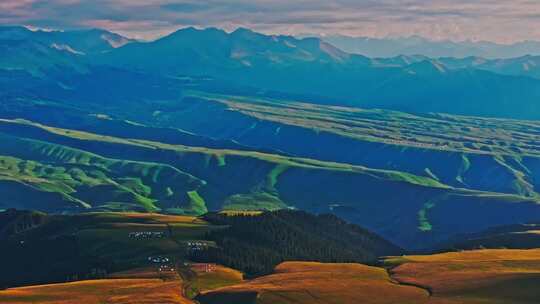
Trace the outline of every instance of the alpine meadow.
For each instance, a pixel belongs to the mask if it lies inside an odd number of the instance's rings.
[[[0,0],[0,270],[0,304],[356,304],[540,304],[540,39],[540,4],[529,1],[480,0],[473,2],[442,0],[321,1],[105,0]]]

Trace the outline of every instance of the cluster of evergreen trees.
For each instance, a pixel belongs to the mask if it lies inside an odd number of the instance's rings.
[[[114,265],[97,257],[90,257],[81,255],[79,242],[75,236],[61,236],[53,238],[37,240],[33,239],[22,242],[18,240],[1,240],[0,265],[0,289],[17,286],[62,282],[86,279],[90,279],[103,278]]]
[[[35,211],[21,211],[14,209],[8,209],[0,213],[0,240],[7,239],[11,236],[25,231],[33,228],[45,222],[47,215],[43,213]]]
[[[210,247],[205,250],[192,252],[191,259],[202,262],[216,262],[242,271],[249,276],[257,276],[271,273],[276,265],[284,261],[354,262],[370,264],[376,263],[378,256],[402,254],[402,250],[376,235],[355,225],[349,224],[333,215],[312,215],[301,211],[282,210],[273,212],[265,212],[259,215],[240,214],[236,215],[229,215],[217,213],[206,214],[205,219],[214,224],[227,225],[226,229],[213,231],[207,235],[207,239],[216,242],[217,247]]]
[[[63,233],[56,233],[70,224],[66,217],[59,221],[53,221],[51,216],[39,212],[10,209],[0,213],[0,289],[17,286],[64,282],[69,281],[104,278],[110,270],[114,270],[114,264],[97,256],[86,256],[82,254],[81,243],[77,236]]]

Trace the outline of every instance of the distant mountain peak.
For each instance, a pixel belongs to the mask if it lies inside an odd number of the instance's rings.
[[[77,43],[87,46],[98,47],[102,49],[107,46],[99,44],[107,43],[110,49],[120,47],[133,41],[133,40],[112,32],[102,29],[95,28],[89,29],[82,29],[65,31],[57,30],[48,30],[37,28],[30,28],[26,26],[0,26],[0,39],[16,40],[27,39],[41,42],[48,45],[56,44],[57,45],[68,45],[74,49],[78,49]]]
[[[118,48],[130,43],[134,41],[132,40],[117,34],[105,31],[103,32],[102,32],[100,37],[105,41],[113,48]]]
[[[231,34],[255,34],[257,33],[248,28],[242,27],[238,27],[238,28],[234,30]]]
[[[332,45],[321,40],[319,40],[319,46],[321,50],[332,58],[336,60],[341,62],[346,60],[350,58],[350,55],[347,53]]]
[[[274,41],[278,41],[279,39],[276,40],[277,36],[269,36],[253,31],[249,29],[240,27],[241,28],[238,28],[234,31],[229,34],[233,38],[239,39],[250,40],[249,41],[257,39],[267,39],[268,41],[272,40]]]
[[[201,28],[191,26],[187,27],[181,28],[175,31],[168,35],[156,40],[156,42],[161,41],[161,42],[166,41],[182,40],[191,38],[200,37],[198,38],[205,37],[214,37],[217,35],[224,35],[228,34],[224,31],[215,27]]]
[[[407,68],[408,71],[411,72],[419,74],[442,74],[447,73],[447,68],[441,63],[436,60],[431,59],[427,59],[419,62],[414,63],[410,64]]]
[[[225,33],[225,31],[215,27],[210,27],[200,28],[192,26],[187,27],[181,28],[169,35],[169,36],[172,35],[186,33],[214,33],[218,32],[221,33]]]

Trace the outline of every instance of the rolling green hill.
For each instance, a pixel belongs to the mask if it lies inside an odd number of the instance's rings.
[[[540,126],[537,122],[502,119],[492,119],[442,114],[415,115],[401,112],[318,105],[304,102],[256,97],[215,95],[192,92],[180,102],[182,109],[157,114],[148,120],[148,124],[171,125],[199,134],[221,139],[234,140],[244,145],[281,151],[293,155],[331,161],[336,161],[380,169],[397,170],[431,178],[454,187],[486,191],[516,194],[533,198],[537,197],[540,179],[537,173],[540,162],[540,142],[536,134]],[[217,118],[210,121],[204,120],[207,114]]]
[[[17,165],[5,166],[11,168],[6,175],[13,180],[47,195],[58,195],[65,199],[38,205],[25,205],[37,200],[22,201],[20,206],[46,211],[60,211],[62,207],[53,207],[73,201],[93,210],[160,210],[166,212],[196,214],[227,209],[246,210],[294,208],[320,213],[332,212],[354,223],[359,223],[405,248],[417,248],[440,242],[457,233],[475,232],[493,226],[533,220],[540,216],[537,200],[517,195],[454,188],[431,177],[389,170],[380,170],[344,163],[329,162],[257,151],[221,149],[173,144],[144,139],[113,136],[47,126],[23,120],[0,120],[0,133],[8,134],[10,145],[3,145],[0,152]],[[21,188],[14,196],[24,193],[26,188]],[[48,176],[46,183],[40,181],[44,176]],[[26,167],[18,169],[25,160]],[[150,131],[145,138],[152,136]]]
[[[20,208],[61,212],[82,210],[92,208],[114,210],[143,210],[150,211],[185,208],[186,212],[191,212],[192,196],[204,182],[173,167],[161,164],[108,159],[95,154],[59,145],[1,134],[0,139],[5,143],[0,146],[0,186],[3,190],[4,196],[2,207],[7,208],[15,207]],[[201,209],[195,212],[201,213]]]

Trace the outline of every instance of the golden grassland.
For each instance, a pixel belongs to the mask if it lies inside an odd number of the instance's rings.
[[[51,304],[92,303],[194,303],[186,297],[201,293],[197,299],[201,304],[228,303],[240,304],[309,303],[422,304],[525,304],[540,303],[540,294],[537,287],[540,282],[540,249],[534,250],[479,250],[419,256],[387,257],[386,262],[393,267],[389,272],[384,268],[355,264],[325,264],[313,262],[286,262],[278,265],[274,274],[247,281],[243,280],[242,274],[236,270],[214,264],[208,273],[201,263],[192,265],[190,270],[193,275],[185,284],[175,272],[165,277],[151,267],[140,268],[113,274],[107,279],[17,288],[0,291],[0,303],[18,304],[39,303]]]
[[[181,296],[180,289],[181,287],[178,281],[164,281],[160,279],[106,279],[104,280],[93,280],[59,284],[44,285],[28,287],[17,288],[0,291],[0,303],[13,304],[28,304],[32,303],[49,304],[117,304],[121,303],[144,304],[153,304],[157,303],[164,304],[177,304],[192,303],[191,301]]]
[[[234,285],[243,282],[243,276],[242,272],[226,267],[219,265],[214,265],[210,266],[210,271],[205,271],[204,267],[197,267],[197,263],[191,268],[195,273],[196,275],[193,282],[197,285],[198,292],[202,292],[219,288],[226,286]]]
[[[424,287],[432,292],[432,303],[510,303],[514,304],[525,303],[540,303],[540,293],[537,287],[540,282],[540,250],[478,250],[472,251],[456,252],[422,256],[409,256],[397,258],[391,258],[387,260],[390,264],[400,265],[391,270],[393,279],[403,284],[410,284]]]
[[[277,266],[274,274],[245,281],[241,272],[220,265],[192,264],[179,263],[180,276],[177,272],[162,273],[154,266],[135,263],[129,270],[111,274],[105,279],[15,288],[0,291],[0,304],[28,304],[32,303],[57,304],[112,304],[127,303],[140,304],[195,303],[190,299],[200,294],[196,299],[202,304],[275,304],[361,303],[371,304],[540,304],[540,249],[530,250],[509,250],[501,249],[454,252],[430,255],[416,255],[384,258],[386,268],[354,264],[327,264],[312,262],[286,262]],[[79,215],[76,221],[84,224],[78,232],[81,241],[91,245],[86,250],[110,254],[118,261],[144,259],[155,252],[175,254],[180,248],[178,242],[198,237],[211,228],[208,223],[195,217],[138,213],[88,213]],[[128,238],[128,232],[140,229],[147,231],[172,231],[172,237],[142,241]]]
[[[275,274],[259,278],[237,285],[218,289],[202,293],[201,303],[226,303],[234,299],[242,299],[242,295],[255,293],[256,302],[265,304],[276,303],[362,303],[368,304],[389,303],[411,304],[416,303],[426,303],[429,297],[427,292],[418,288],[400,285],[393,283],[384,269],[357,264],[326,264],[311,262],[288,262],[278,265]],[[249,303],[255,303],[239,300],[236,304]]]
[[[182,304],[195,303],[187,297],[194,296],[199,292],[236,284],[243,282],[243,273],[220,265],[212,265],[210,272],[206,272],[202,264],[195,264],[190,268],[194,275],[186,282],[175,272],[159,273],[156,267],[143,267],[110,274],[107,279],[97,280],[89,280],[67,283],[42,285],[26,287],[12,288],[0,292],[0,303],[19,304],[41,303],[46,304],[125,304]],[[188,295],[183,296],[187,291]]]
[[[200,298],[202,304],[226,303],[233,300],[235,304],[252,303],[264,304],[277,303],[360,303],[405,304],[409,303],[422,304],[521,304],[540,303],[540,293],[537,288],[540,283],[540,250],[478,250],[421,256],[388,257],[386,261],[389,266],[396,266],[390,270],[357,264],[327,264],[300,262],[287,262],[277,266],[275,274],[259,278],[236,285],[203,292]]]
[[[180,279],[179,275],[175,272],[159,272],[157,267],[147,266],[145,267],[141,267],[123,271],[113,273],[108,276],[109,279],[157,279],[157,278],[168,281],[179,281]]]
[[[182,281],[175,271],[165,274],[159,273],[155,267],[143,267],[111,274],[108,279],[96,280],[89,280],[66,283],[41,285],[8,289],[0,292],[0,303],[19,304],[39,303],[48,304],[122,304],[126,303],[133,304],[187,304],[193,302],[182,296]]]
[[[196,296],[201,292],[238,284],[243,282],[243,273],[234,269],[222,266],[222,265],[200,263],[191,265],[189,269],[189,274],[182,276],[186,278],[184,292],[187,297],[192,298]]]

